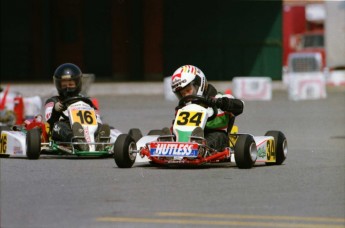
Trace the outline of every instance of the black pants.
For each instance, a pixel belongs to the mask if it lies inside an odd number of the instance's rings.
[[[210,131],[205,131],[205,137],[207,141],[207,145],[212,148],[218,150],[216,151],[220,151],[224,150],[225,147],[229,147],[229,140],[228,136],[226,132],[221,130],[208,130]]]
[[[54,122],[54,126],[52,130],[52,139],[56,141],[65,142],[69,142],[72,140],[73,134],[72,130],[70,126],[69,122],[63,121],[59,121],[55,123]],[[99,126],[100,128],[101,124],[98,124],[98,128],[95,133],[95,137],[96,137],[99,131]]]
[[[73,136],[73,133],[69,123],[67,122],[61,121],[55,122],[52,130],[52,139],[57,141],[66,142],[70,142]]]

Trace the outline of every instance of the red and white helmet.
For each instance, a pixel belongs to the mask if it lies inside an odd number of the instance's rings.
[[[203,72],[198,68],[192,65],[184,65],[177,69],[173,74],[171,81],[171,87],[173,92],[174,92],[178,99],[181,99],[182,97],[179,91],[184,88],[190,84],[194,87],[195,94],[193,95],[197,95],[202,96],[207,87],[207,80]]]

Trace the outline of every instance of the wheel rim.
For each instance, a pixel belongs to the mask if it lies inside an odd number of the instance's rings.
[[[250,149],[250,156],[252,161],[255,162],[257,158],[257,150],[255,142],[252,142],[249,149]]]
[[[136,149],[136,143],[132,142],[129,144],[128,153],[129,151],[129,157],[131,161],[134,161],[136,158],[136,154],[137,156],[136,152],[133,151],[136,151],[137,147]]]
[[[287,155],[288,148],[287,147],[287,142],[286,138],[283,142],[282,147],[284,155],[285,158]]]

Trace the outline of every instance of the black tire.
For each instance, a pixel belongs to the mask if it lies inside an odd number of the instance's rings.
[[[154,130],[150,130],[148,133],[148,135],[162,135],[163,134],[163,130],[157,129],[152,129]]]
[[[132,167],[134,163],[136,158],[136,154],[131,154],[130,151],[132,150],[136,150],[136,144],[134,140],[130,135],[126,134],[123,134],[119,135],[115,142],[114,147],[114,158],[116,165],[120,168],[130,168]]]
[[[278,131],[267,131],[265,135],[266,136],[271,136],[274,138],[275,144],[276,162],[272,164],[278,165],[280,165],[283,163],[287,156],[287,140],[285,136],[282,132]]]
[[[244,134],[238,136],[234,149],[235,151],[235,159],[237,167],[241,169],[248,169],[252,168],[256,160],[257,156],[257,151],[256,144],[254,138],[250,135]]]
[[[26,154],[28,159],[34,160],[39,159],[41,151],[41,129],[39,128],[33,128],[27,132],[26,139]]]
[[[128,133],[134,140],[136,142],[141,138],[143,137],[142,132],[141,133],[140,129],[136,128],[131,128],[133,129],[130,129]]]

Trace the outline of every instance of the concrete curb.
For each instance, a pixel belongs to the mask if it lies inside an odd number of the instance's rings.
[[[94,82],[90,87],[88,91],[89,96],[119,95],[164,95],[164,82],[120,82],[100,83]],[[46,97],[51,95],[56,94],[56,89],[52,83],[42,83],[38,84],[10,84],[10,92],[17,92],[21,93],[24,97],[37,96]],[[229,89],[232,89],[232,83],[227,81],[211,81],[210,83],[214,85],[218,90],[224,92]],[[272,82],[272,90],[286,90],[286,88],[280,80],[276,82]],[[7,84],[2,84],[3,89]]]

